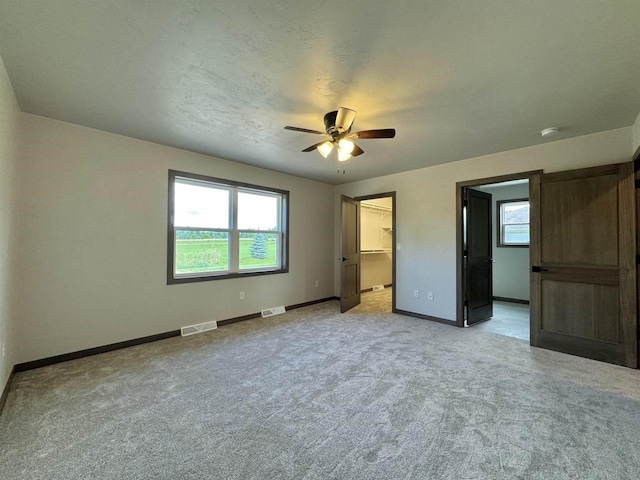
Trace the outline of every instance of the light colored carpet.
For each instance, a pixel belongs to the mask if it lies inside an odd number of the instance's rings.
[[[188,338],[174,338],[17,374],[0,422],[0,479],[15,479],[565,479],[636,479],[640,470],[640,375],[638,371],[533,348],[521,340],[386,313],[342,314],[334,301],[269,318],[242,322]]]
[[[373,313],[381,313],[385,312],[390,313],[392,309],[392,287],[388,287],[383,290],[365,292],[361,294],[361,303],[346,313],[352,314]]]

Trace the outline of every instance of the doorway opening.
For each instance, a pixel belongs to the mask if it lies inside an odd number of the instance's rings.
[[[525,173],[458,183],[458,268],[458,326],[467,327],[520,339],[530,342],[530,256],[529,252],[530,234],[529,177],[536,172]]]
[[[392,196],[357,198],[360,200],[361,216],[360,250],[362,255],[361,264],[361,305],[363,309],[372,312],[392,312],[393,282],[393,250],[392,246],[394,209]]]
[[[636,212],[635,207],[636,197],[634,164],[627,162],[545,174],[539,171],[457,183],[456,233],[457,245],[457,325],[461,327],[482,322],[488,310],[493,317],[493,252],[485,232],[495,230],[485,221],[492,218],[488,193],[478,190],[482,185],[529,179],[530,225],[529,271],[530,287],[530,345],[635,368],[638,364]],[[516,219],[507,225],[517,230],[521,222]],[[516,236],[506,242],[519,243]]]
[[[357,305],[357,312],[376,313],[395,312],[396,298],[394,289],[395,281],[395,248],[396,200],[395,191],[352,198],[343,197],[342,214],[342,245],[341,310],[346,311]],[[357,244],[355,253],[352,244]],[[358,206],[354,213],[354,206]]]

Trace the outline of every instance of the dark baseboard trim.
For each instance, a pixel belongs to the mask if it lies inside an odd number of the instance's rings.
[[[0,415],[1,415],[5,405],[9,392],[12,381],[15,375],[15,367],[16,366],[12,367],[11,372],[4,387],[2,391],[2,395],[0,397]]]
[[[373,287],[371,288],[369,288],[361,290],[361,293],[365,293],[368,292],[373,291]],[[387,284],[383,286],[386,288],[388,288],[392,287],[392,284]]]
[[[528,305],[530,304],[529,300],[525,300],[515,299],[506,297],[492,296],[493,300],[496,301],[510,302],[511,303],[524,304]]]
[[[403,315],[431,321],[448,325],[453,326],[457,326],[455,321],[432,316],[407,311],[398,309],[397,309],[392,313],[395,313]]]
[[[43,367],[63,362],[77,359],[111,351],[138,345],[181,335],[180,329],[167,332],[111,344],[69,353],[45,358],[33,361],[18,364],[14,367],[16,373]]]
[[[241,316],[217,321],[217,326],[220,327],[247,320],[249,320],[261,317],[261,313],[251,313],[253,314],[249,314]]]
[[[328,301],[337,300],[340,298],[332,296],[334,297],[328,297],[321,299],[310,301],[292,305],[285,308],[288,310],[292,310],[309,306],[317,304],[324,303]]]
[[[55,356],[45,358],[15,365],[13,369],[15,373],[21,372],[94,355],[120,349],[182,335],[180,330],[175,330],[167,332],[97,347]],[[216,325],[223,326],[242,321],[261,317],[261,313],[255,313],[237,317],[218,321]],[[329,301],[339,299],[336,297],[325,298],[293,305],[286,307],[287,311]],[[5,394],[3,393],[3,402]]]
[[[224,326],[235,323],[243,321],[262,317],[261,316],[261,313],[253,313],[242,316],[221,320],[217,322],[217,326]],[[339,297],[326,297],[326,298],[305,302],[288,306],[284,306],[287,311],[305,307],[334,300],[339,300]]]

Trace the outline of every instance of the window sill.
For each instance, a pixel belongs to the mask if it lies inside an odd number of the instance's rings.
[[[244,278],[252,276],[260,276],[277,274],[288,273],[288,268],[283,269],[260,271],[252,271],[241,273],[215,274],[195,276],[186,276],[167,278],[167,285],[208,281],[238,278]]]

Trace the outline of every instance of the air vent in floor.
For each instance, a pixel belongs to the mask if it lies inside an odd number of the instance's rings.
[[[280,307],[276,307],[268,309],[262,310],[261,315],[262,313],[262,317],[269,317],[274,315],[281,314],[286,312],[286,310],[284,306],[278,306]]]
[[[217,321],[210,321],[199,324],[190,326],[186,326],[181,328],[181,336],[187,336],[207,331],[217,329]]]

